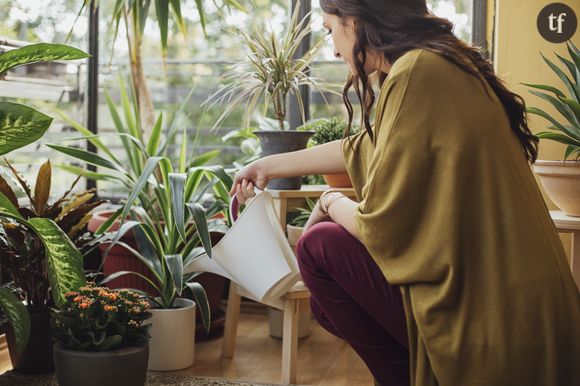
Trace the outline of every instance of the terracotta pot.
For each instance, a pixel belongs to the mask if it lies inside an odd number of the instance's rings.
[[[537,160],[533,168],[535,173],[540,176],[541,183],[551,200],[568,216],[580,216],[580,161],[553,161]]]
[[[105,276],[121,271],[131,271],[139,273],[153,280],[153,276],[148,269],[142,262],[123,246],[119,245],[115,245],[111,250],[106,258],[102,269]],[[107,286],[112,289],[121,288],[132,288],[144,291],[154,296],[158,295],[152,286],[143,279],[135,275],[126,275],[107,283]],[[93,213],[92,217],[88,224],[88,230],[94,232],[112,215],[116,212],[110,209]],[[129,231],[119,240],[139,251],[133,232]],[[103,257],[110,243],[100,243],[99,248]],[[109,231],[115,231],[119,229],[120,221],[115,221]]]
[[[352,183],[349,177],[348,173],[341,173],[339,174],[323,175],[323,177],[326,182],[329,186],[329,187],[336,188],[348,188],[352,187]]]
[[[42,313],[38,314],[31,314],[31,332],[29,341],[24,350],[20,354],[16,350],[16,346],[15,337],[12,329],[9,324],[6,324],[6,338],[12,365],[14,371],[25,374],[35,374],[50,373],[54,371],[53,350],[54,343],[51,338],[50,317],[49,313]]]
[[[118,350],[99,352],[68,350],[59,343],[54,346],[54,354],[56,369],[56,374],[59,386],[99,386],[106,385],[141,386],[145,385],[149,348],[147,344],[140,346],[122,348]]]

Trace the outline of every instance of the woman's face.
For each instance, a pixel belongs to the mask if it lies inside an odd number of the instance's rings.
[[[342,58],[347,64],[352,74],[356,74],[357,72],[354,62],[353,55],[353,48],[356,42],[355,27],[355,19],[352,17],[347,17],[341,18],[332,14],[323,13],[323,27],[327,29],[331,35],[334,45],[334,55],[338,58]],[[371,52],[367,52],[367,56],[365,64],[365,70],[366,74],[370,74],[382,68],[383,64],[378,55]]]
[[[327,29],[332,38],[334,46],[334,54],[336,58],[341,58],[346,62],[350,69],[351,73],[356,73],[356,70],[352,56],[353,47],[355,43],[356,39],[354,28],[354,19],[351,17],[344,18],[344,20],[337,16],[332,14],[323,13],[323,27]]]

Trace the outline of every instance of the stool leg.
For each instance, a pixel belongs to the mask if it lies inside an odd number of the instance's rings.
[[[283,338],[282,359],[282,384],[291,384],[296,383],[297,367],[297,352],[299,304],[298,299],[285,299],[284,304]]]
[[[239,318],[241,301],[241,297],[237,292],[237,284],[232,281],[230,284],[226,313],[226,317],[224,329],[224,335],[222,349],[222,356],[228,358],[233,358],[236,340],[238,322]]]

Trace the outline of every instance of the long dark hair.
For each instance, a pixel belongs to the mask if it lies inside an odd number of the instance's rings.
[[[512,130],[519,140],[527,159],[533,163],[537,159],[538,147],[538,138],[532,134],[528,126],[525,108],[525,102],[522,97],[509,91],[501,79],[496,76],[492,64],[482,54],[481,50],[465,43],[452,34],[453,24],[448,20],[434,16],[428,9],[425,0],[320,0],[320,6],[325,13],[343,17],[353,17],[355,21],[355,29],[356,41],[352,52],[357,74],[351,74],[343,90],[343,99],[348,111],[349,123],[345,132],[345,138],[349,135],[353,117],[353,108],[348,96],[348,91],[353,85],[361,105],[362,116],[361,123],[372,140],[373,134],[370,123],[370,112],[376,99],[368,76],[364,70],[367,50],[382,52],[386,60],[392,64],[405,53],[413,49],[422,48],[440,54],[467,72],[477,77],[482,81],[486,80],[499,98],[508,116]],[[379,79],[381,86],[387,76],[382,73]],[[478,70],[473,69],[465,60],[471,61]]]

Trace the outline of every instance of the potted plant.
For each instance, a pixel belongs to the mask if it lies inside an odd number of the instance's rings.
[[[53,304],[50,294],[52,288],[46,267],[48,258],[42,238],[32,232],[26,224],[4,217],[0,221],[4,231],[0,236],[0,263],[14,290],[16,297],[25,304],[31,320],[31,335],[28,343],[23,351],[16,350],[16,337],[12,328],[7,328],[7,340],[11,361],[15,371],[30,373],[50,372],[54,369],[52,361],[52,342],[50,338],[49,316],[50,308]],[[86,233],[84,229],[90,217],[90,212],[102,203],[102,200],[93,200],[94,190],[83,191],[73,195],[70,194],[79,179],[78,177],[66,193],[49,205],[49,199],[51,188],[51,165],[49,160],[40,167],[33,193],[27,184],[6,159],[7,166],[28,200],[18,200],[16,192],[4,178],[0,175],[0,191],[22,218],[28,222],[39,220],[51,220],[54,225],[77,248],[85,253],[99,240],[95,236]]]
[[[275,117],[269,130],[257,130],[252,133],[260,139],[262,156],[304,149],[310,136],[315,133],[306,131],[287,130],[286,113],[286,99],[289,94],[296,96],[301,102],[301,86],[309,86],[313,89],[327,91],[327,88],[310,75],[309,68],[316,54],[324,43],[324,39],[320,39],[301,57],[296,57],[298,49],[304,40],[310,36],[309,14],[299,21],[298,14],[299,1],[292,14],[290,24],[279,37],[272,29],[268,30],[261,26],[248,31],[240,28],[234,29],[234,34],[241,37],[241,42],[249,52],[246,61],[234,67],[225,77],[225,83],[203,105],[210,106],[225,103],[226,108],[213,127],[218,127],[235,109],[244,106],[246,113],[246,126],[248,126],[250,114],[254,112],[259,101],[264,100],[262,115],[265,117],[270,107]],[[267,186],[272,189],[300,189],[301,177],[284,179],[273,179]]]
[[[566,42],[571,61],[557,54],[564,67],[564,70],[542,55],[543,59],[562,81],[566,87],[566,91],[562,91],[555,87],[546,85],[525,84],[534,89],[531,93],[549,102],[563,117],[564,121],[559,120],[541,109],[533,107],[527,108],[527,112],[540,116],[548,120],[552,124],[548,127],[551,131],[538,132],[538,138],[552,140],[566,145],[563,161],[555,161],[537,160],[534,166],[534,172],[540,176],[541,182],[550,198],[568,216],[580,216],[580,152],[580,51],[572,42]],[[567,76],[566,71],[570,73],[572,77]]]
[[[65,301],[60,308],[53,310],[51,324],[55,342],[54,355],[57,381],[60,386],[95,386],[110,385],[141,386],[145,384],[149,349],[148,342],[150,325],[143,323],[151,317],[148,302],[140,298],[138,294],[125,290],[117,291],[87,283],[77,291],[70,291],[65,296]]]
[[[119,218],[120,225],[104,254],[104,260],[116,244],[121,245],[142,262],[149,275],[127,270],[111,273],[101,284],[106,284],[122,276],[135,275],[146,281],[153,290],[153,295],[147,295],[152,304],[152,324],[149,363],[149,369],[169,371],[192,366],[194,358],[195,309],[197,302],[204,326],[208,329],[210,325],[210,312],[206,293],[199,283],[193,281],[199,273],[183,274],[183,267],[205,250],[211,254],[211,232],[224,232],[228,229],[222,220],[207,221],[215,214],[223,211],[227,206],[229,188],[232,184],[231,177],[219,166],[196,166],[196,162],[203,164],[201,159],[186,163],[187,140],[184,132],[178,163],[174,167],[167,156],[157,155],[156,146],[145,148],[140,145],[141,141],[129,134],[125,134],[138,157],[146,160],[139,174],[135,176],[127,170],[127,166],[112,157],[106,158],[76,148],[54,145],[50,147],[81,160],[109,170],[113,176],[130,189],[126,203],[110,217],[97,233],[104,233]],[[214,190],[214,201],[207,210],[200,203],[206,192]],[[138,250],[122,242],[122,237],[130,231],[134,233]],[[161,126],[161,117],[153,130],[153,135],[159,142]],[[195,301],[182,297],[184,289],[191,290]],[[103,145],[96,141],[98,147]]]
[[[59,115],[97,148],[100,154],[94,154],[69,146],[49,145],[54,149],[100,168],[99,173],[94,173],[75,166],[60,166],[66,170],[97,181],[104,180],[114,180],[124,187],[128,194],[134,189],[149,160],[161,157],[169,158],[168,152],[170,144],[178,140],[179,129],[186,117],[185,114],[193,89],[187,96],[173,114],[166,114],[173,118],[165,123],[163,112],[159,115],[150,134],[144,133],[140,128],[139,106],[134,97],[130,97],[124,79],[119,78],[120,94],[118,104],[105,89],[105,98],[115,126],[115,133],[109,135],[115,136],[123,145],[124,153],[114,155],[102,141],[106,134],[94,135],[82,125],[59,110]],[[142,252],[140,243],[136,239],[133,231],[126,231],[117,243],[111,248],[109,243],[101,243],[99,247],[104,258],[102,266],[103,274],[107,276],[122,271],[130,271],[138,274],[117,276],[106,284],[111,288],[131,288],[144,291],[151,295],[158,295],[158,290],[149,282],[157,280],[147,265],[137,258],[133,252]],[[212,182],[208,188],[204,190],[204,183],[216,178],[213,169],[221,173],[223,181],[230,181],[223,168],[203,167],[219,154],[219,150],[210,151],[191,158],[188,162],[186,130],[183,130],[179,160],[181,171],[200,167],[195,176],[196,180],[191,180],[190,197],[196,191],[212,192],[218,199],[216,205],[223,211],[227,206],[229,186],[224,192],[223,183]],[[221,302],[226,282],[225,278],[209,273],[203,273],[195,278],[207,289],[211,318],[209,326],[218,327],[225,322]],[[154,221],[156,231],[161,234],[166,223],[167,211],[154,192],[155,186],[147,183],[137,198],[136,205],[143,209]],[[122,224],[119,218],[122,208],[95,212],[89,223],[89,230],[101,234],[106,231],[110,233],[118,230]],[[208,337],[207,329],[198,312],[198,338]],[[221,232],[214,232],[218,227],[220,221],[215,221],[216,225],[209,233],[216,243]],[[153,177],[162,184],[162,173],[156,169]],[[214,329],[210,337],[219,336],[221,329]],[[124,106],[122,110],[117,108],[117,104]],[[220,211],[214,211],[213,215],[217,215]]]
[[[301,236],[304,230],[304,226],[308,220],[316,204],[314,201],[309,198],[306,198],[306,207],[296,208],[294,210],[296,215],[291,219],[287,225],[287,234],[289,243],[295,253],[295,248],[297,244],[298,240]]]
[[[335,117],[333,118],[323,118],[310,121],[299,127],[298,130],[303,130],[314,131],[315,133],[310,139],[309,145],[315,146],[342,139],[348,124],[342,119]],[[353,186],[347,172],[329,175],[323,175],[325,181],[330,187],[337,188],[348,188]],[[356,127],[353,127],[352,135],[358,131]]]
[[[49,283],[53,302],[60,303],[66,291],[76,288],[85,281],[81,255],[65,233],[50,216],[37,216],[28,208],[20,206],[15,193],[5,180],[1,178],[0,185],[0,255],[4,272],[13,282],[0,287],[0,307],[5,315],[0,321],[9,321],[8,338],[11,356],[28,357],[36,351],[36,336],[47,328],[30,328],[31,320],[26,308],[30,306],[25,290],[19,287],[6,266],[6,260],[15,257],[15,247],[26,248],[11,240],[12,235],[42,247],[42,275],[35,278],[37,284],[49,291],[45,283]],[[16,103],[0,102],[0,156],[34,142],[44,134],[52,122],[52,118],[32,108]],[[41,43],[27,46],[6,52],[0,53],[0,73],[21,65],[42,61],[80,59],[88,57],[86,53],[66,45]],[[28,361],[31,366],[14,366],[22,371],[31,372],[51,371],[52,365],[51,355],[39,361]],[[34,194],[33,205],[45,206],[48,198],[45,182],[38,182],[39,190]],[[38,259],[38,256],[22,256],[22,260]],[[25,190],[30,195],[28,185]],[[34,336],[29,339],[30,331]],[[34,283],[24,283],[30,286]],[[21,182],[19,175],[16,179]],[[21,301],[26,301],[26,306]]]

